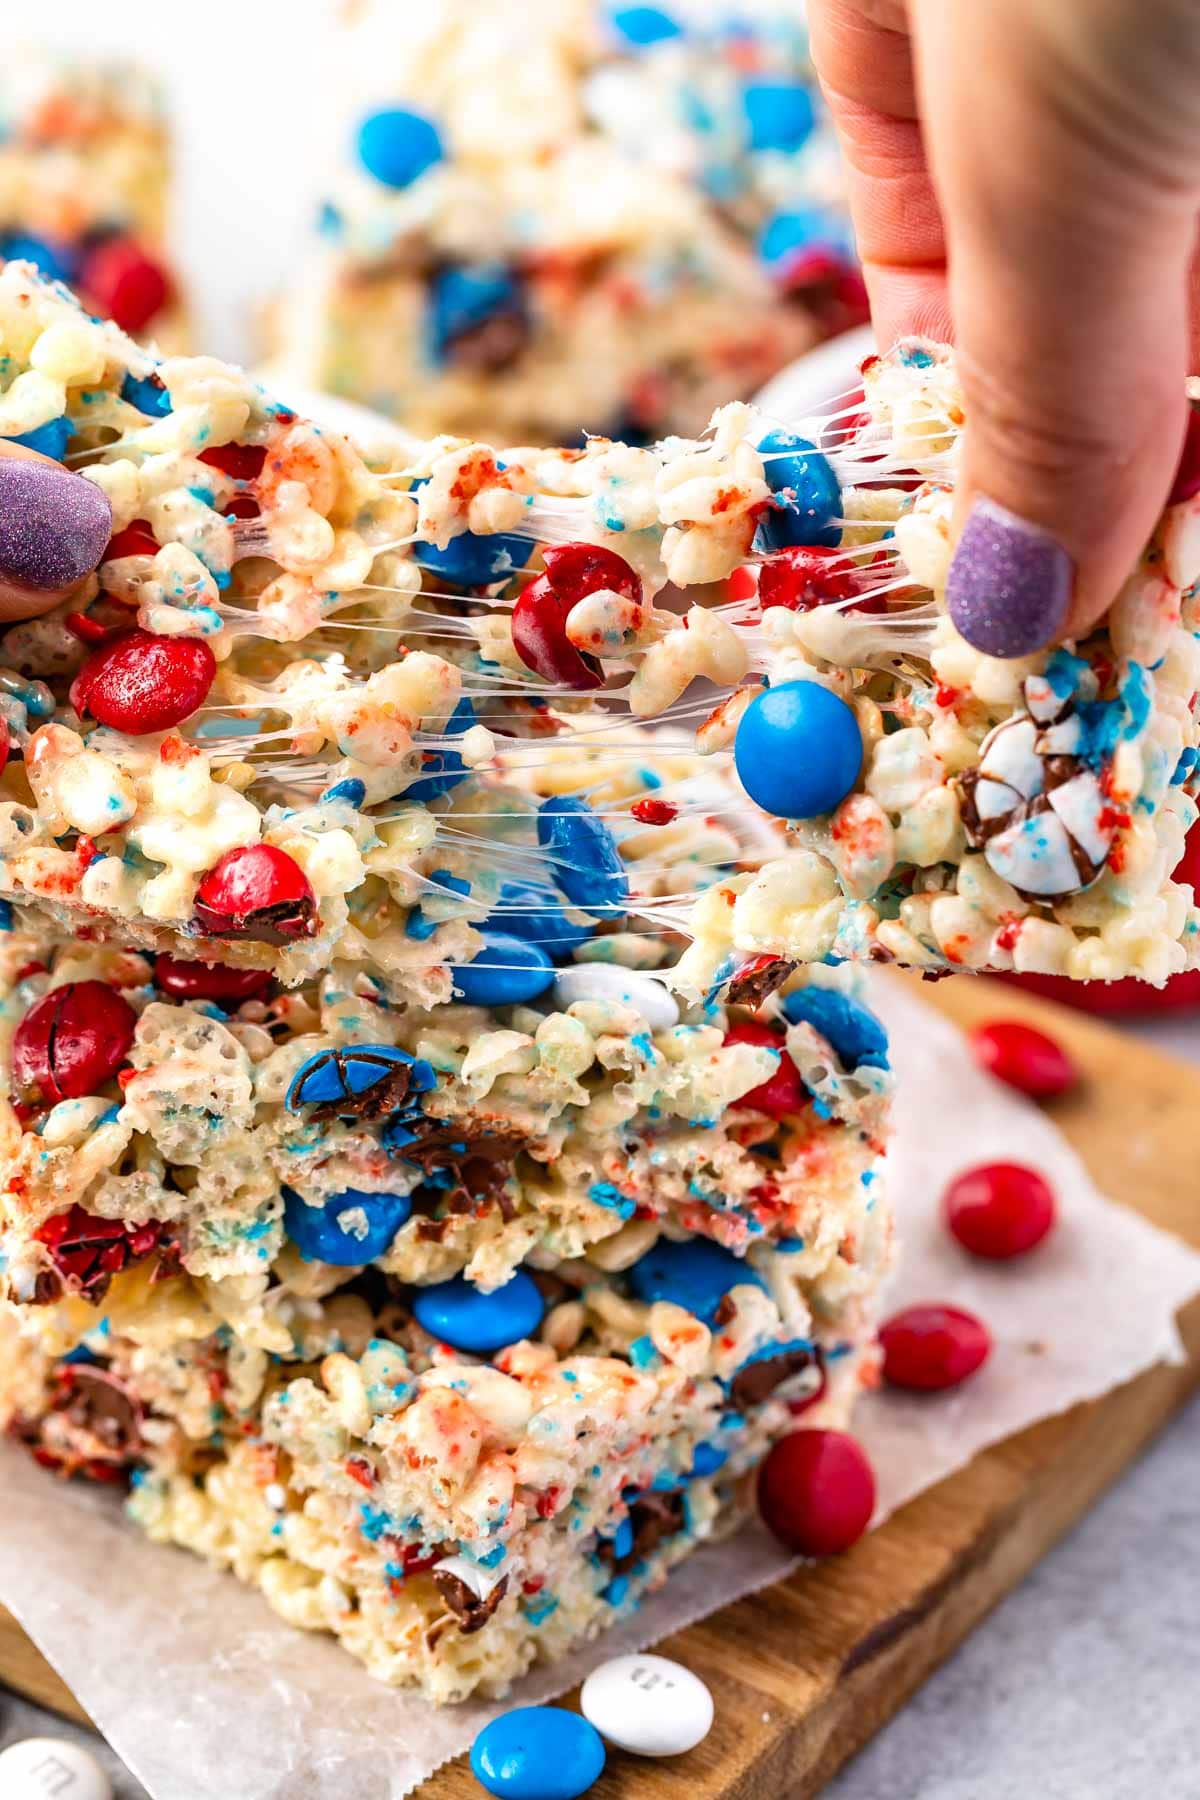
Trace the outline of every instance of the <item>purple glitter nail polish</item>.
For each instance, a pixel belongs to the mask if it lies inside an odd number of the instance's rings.
[[[952,560],[947,583],[947,606],[957,630],[974,648],[988,655],[1006,658],[1025,656],[1051,642],[1063,626],[1069,609],[1075,572],[1071,557],[1052,536],[991,500],[982,497],[974,502]]]
[[[96,568],[111,534],[112,518],[109,500],[98,486],[55,464],[22,457],[0,457],[0,580],[44,593],[69,587]]]

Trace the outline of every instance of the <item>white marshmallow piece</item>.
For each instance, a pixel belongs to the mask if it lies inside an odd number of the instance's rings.
[[[71,1742],[49,1738],[31,1738],[11,1745],[0,1754],[0,1794],[7,1800],[112,1800],[112,1788],[107,1776],[96,1758],[83,1748]]]
[[[625,1655],[603,1663],[588,1676],[581,1691],[581,1711],[605,1739],[623,1750],[648,1757],[669,1757],[683,1754],[698,1745],[710,1732],[714,1713],[711,1692],[697,1676],[681,1664],[656,1654]]]
[[[558,1006],[564,1010],[577,1002],[592,1001],[621,1003],[640,1013],[652,1030],[666,1030],[677,1024],[680,1016],[677,1003],[661,982],[645,974],[614,964],[585,963],[561,970],[555,982],[554,995]]]

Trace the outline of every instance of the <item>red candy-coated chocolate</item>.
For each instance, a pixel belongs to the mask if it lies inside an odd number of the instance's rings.
[[[1200,408],[1189,406],[1185,437],[1173,485],[1168,500],[1168,505],[1175,505],[1192,497],[1200,491]]]
[[[581,599],[604,588],[634,600],[642,599],[642,582],[634,569],[614,551],[584,542],[547,548],[543,553],[545,571],[529,584],[513,609],[511,628],[514,647],[525,665],[544,677],[581,691],[602,687],[605,674],[596,658],[578,650],[566,636],[566,616]]]
[[[12,1076],[16,1099],[28,1106],[51,1106],[62,1100],[95,1094],[111,1079],[123,1062],[133,1040],[137,1017],[126,1000],[103,982],[90,980],[60,985],[34,1004],[17,1028],[12,1042]]]
[[[103,562],[135,555],[156,555],[160,546],[149,523],[141,519],[136,519],[120,532],[113,536],[104,553]]]
[[[315,895],[302,869],[289,855],[273,846],[261,843],[234,849],[224,854],[199,884],[194,905],[195,922],[206,934],[221,937],[244,937],[282,945],[301,937],[315,935],[318,928]]]
[[[266,447],[262,445],[227,444],[210,448],[200,453],[199,460],[219,470],[230,478],[245,481],[253,481],[261,472],[266,456]]]
[[[880,1328],[884,1379],[893,1386],[918,1391],[938,1391],[957,1386],[976,1372],[986,1360],[991,1350],[991,1337],[985,1325],[974,1315],[959,1308],[933,1304],[912,1305],[896,1314]]]
[[[185,1001],[195,999],[237,1003],[262,995],[270,988],[273,977],[269,971],[233,968],[223,965],[212,965],[201,962],[177,960],[165,954],[158,954],[154,967],[154,979],[157,986],[174,999]]]
[[[1004,1162],[975,1166],[956,1177],[947,1188],[943,1203],[947,1226],[962,1246],[974,1255],[991,1260],[1005,1260],[1022,1255],[1041,1242],[1054,1224],[1056,1210],[1053,1192],[1040,1173],[1022,1165]]]
[[[182,722],[204,702],[216,673],[216,660],[206,640],[190,637],[160,637],[136,628],[110,640],[88,658],[71,687],[71,702],[80,713],[89,712],[104,725],[136,735],[165,731]]]
[[[997,1020],[983,1024],[970,1033],[968,1040],[973,1054],[980,1065],[1009,1086],[1031,1097],[1042,1099],[1062,1095],[1078,1081],[1078,1070],[1068,1053],[1052,1038],[1026,1023],[1016,1020]]]
[[[768,1047],[779,1052],[779,1059],[776,1069],[765,1081],[742,1096],[736,1104],[750,1106],[775,1119],[801,1111],[809,1102],[809,1094],[787,1050],[784,1032],[769,1026],[751,1021],[733,1025],[725,1034],[724,1044],[744,1043]]]
[[[172,292],[170,280],[164,269],[135,242],[127,238],[111,238],[100,244],[86,259],[79,272],[78,285],[95,304],[98,311],[115,321],[122,330],[132,333],[143,331],[169,301]]]
[[[602,589],[609,590],[634,600],[640,600],[643,592],[641,579],[626,560],[610,549],[585,542],[548,547],[542,552],[545,570],[558,597],[567,610],[589,595]]]
[[[678,807],[672,803],[652,797],[646,797],[634,803],[630,808],[632,816],[642,823],[648,825],[660,826],[671,822],[677,817]]]
[[[852,1436],[837,1430],[799,1430],[776,1442],[761,1468],[758,1481],[758,1505],[765,1524],[785,1546],[801,1555],[819,1557],[837,1554],[851,1547],[867,1530],[875,1509],[876,1491],[872,1468],[862,1448]]]
[[[513,645],[524,664],[545,679],[581,691],[599,688],[604,684],[603,669],[595,658],[579,651],[567,638],[565,626],[567,609],[554,591],[547,574],[541,574],[529,584],[512,610],[511,627]]]
[[[758,598],[763,610],[777,605],[792,610],[810,610],[828,602],[848,600],[859,592],[860,586],[855,569],[848,565],[844,550],[802,546],[784,548],[761,566],[759,575]]]
[[[127,1227],[122,1221],[97,1217],[75,1203],[68,1211],[49,1217],[32,1235],[49,1249],[56,1271],[71,1290],[98,1300],[106,1290],[113,1275],[161,1247],[165,1226],[157,1220]]]

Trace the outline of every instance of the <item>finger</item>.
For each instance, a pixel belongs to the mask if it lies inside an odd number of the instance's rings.
[[[809,21],[812,54],[846,160],[848,197],[878,340],[885,349],[898,337],[915,332],[943,339],[950,338],[944,233],[922,143],[911,51],[904,8],[897,0],[810,0]]]
[[[958,502],[961,533],[947,588],[951,614],[965,638],[989,654],[1019,656],[1092,627],[1136,563],[1169,492],[1183,434],[1189,337],[1188,282],[1200,185],[1200,106],[1185,90],[1200,85],[1200,56],[1181,36],[1167,48],[1169,0],[1142,9],[1130,0],[1006,0],[1005,5],[963,6],[956,0],[914,0],[915,47],[928,150],[946,221],[959,364],[968,418]]]
[[[0,625],[38,616],[61,604],[98,565],[111,535],[112,517],[110,503],[100,487],[34,451],[0,438]]]

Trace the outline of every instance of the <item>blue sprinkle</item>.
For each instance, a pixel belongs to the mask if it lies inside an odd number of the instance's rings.
[[[612,1548],[615,1560],[620,1561],[629,1555],[634,1547],[634,1533],[631,1521],[627,1518],[621,1522],[611,1540]]]
[[[373,1508],[369,1504],[364,1502],[359,1509],[362,1522],[360,1528],[362,1535],[372,1542],[378,1542],[381,1537],[396,1530],[394,1524],[387,1512]]]
[[[617,1211],[623,1219],[628,1219],[636,1210],[636,1201],[623,1194],[614,1184],[607,1182],[595,1182],[589,1187],[588,1195],[593,1202],[605,1208]]]
[[[121,384],[121,398],[134,407],[144,416],[152,418],[168,416],[172,410],[170,395],[157,375],[141,378],[127,372]]]
[[[7,900],[0,899],[0,932],[10,932],[13,928],[13,907]]]
[[[427,941],[438,928],[439,922],[427,918],[418,904],[410,911],[405,927],[406,936],[417,941]]]
[[[620,1605],[627,1596],[631,1582],[627,1575],[622,1574],[614,1578],[603,1591],[602,1597],[611,1605],[615,1607]]]
[[[643,1335],[630,1343],[627,1354],[632,1365],[639,1369],[645,1369],[656,1365],[659,1359],[651,1337]]]

